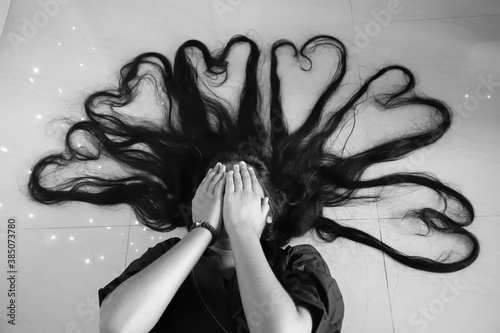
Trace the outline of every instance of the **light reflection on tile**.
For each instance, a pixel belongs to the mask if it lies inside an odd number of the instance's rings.
[[[130,232],[130,237],[128,245],[127,262],[127,266],[133,261],[138,258],[146,252],[148,248],[153,247],[157,244],[162,242],[170,238],[176,237],[183,238],[187,232],[184,228],[180,228],[168,233],[162,233],[154,231],[141,225],[132,225]]]
[[[498,147],[500,143],[500,135],[497,129],[500,124],[500,118],[497,109],[499,104],[498,85],[500,78],[500,63],[498,55],[500,51],[500,38],[491,32],[500,30],[500,23],[496,17],[471,18],[409,22],[396,22],[383,29],[367,46],[358,52],[361,77],[365,77],[384,65],[395,64],[403,64],[413,70],[418,81],[417,90],[429,96],[438,98],[446,102],[454,112],[454,123],[449,132],[433,146],[424,149],[398,162],[387,163],[376,168],[379,174],[400,171],[418,171],[434,173],[444,181],[462,191],[474,204],[478,216],[500,215],[500,210],[493,193],[500,184],[497,174],[496,167],[500,162]],[[422,117],[428,118],[428,113],[419,108],[415,114],[415,125],[407,124],[408,112],[398,110],[387,112],[383,118],[377,111],[366,113],[372,127],[368,132],[371,140],[379,140],[397,130],[415,129]],[[404,215],[407,208],[416,203],[415,196],[405,198],[393,196],[391,200],[379,203],[379,213],[381,217],[398,217]],[[394,210],[394,206],[400,206],[405,208]],[[479,97],[474,97],[478,88]],[[486,92],[491,93],[488,99]],[[486,85],[487,81],[494,82]]]
[[[99,328],[99,310],[97,290],[108,283],[123,270],[125,262],[128,232],[129,226],[108,229],[103,227],[89,228],[66,228],[17,230],[16,246],[17,252],[16,260],[18,269],[16,285],[17,323],[15,330],[3,320],[0,324],[1,332],[64,332],[68,325],[73,325],[83,332],[97,332]],[[6,272],[6,263],[4,254],[1,259],[3,272]],[[7,293],[2,293],[2,303],[7,304]],[[3,290],[7,290],[6,278],[0,284]],[[2,242],[4,245],[5,236],[2,231]]]

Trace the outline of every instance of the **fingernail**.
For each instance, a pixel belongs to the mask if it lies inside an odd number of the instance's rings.
[[[253,171],[253,168],[252,167],[248,167],[248,170]]]

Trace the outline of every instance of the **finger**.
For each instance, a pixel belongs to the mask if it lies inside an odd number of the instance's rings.
[[[233,172],[232,170],[228,172],[226,176],[226,180],[225,191],[226,193],[230,193],[234,192],[234,182],[233,178],[234,170]]]
[[[206,188],[208,183],[209,176],[213,170],[211,167],[207,172],[207,173],[200,184],[198,188],[201,190],[205,191]]]
[[[255,173],[255,171],[252,167],[248,167],[248,169],[250,177],[252,184],[252,188],[254,191],[260,186],[260,182],[259,184],[257,177]]]
[[[243,161],[241,162],[240,163],[240,171],[242,179],[242,184],[243,190],[248,191],[252,191],[252,184],[250,176],[246,163]]]
[[[214,167],[216,168],[210,168],[205,177],[200,185],[200,188],[205,192],[207,192],[208,187],[213,178],[217,173],[219,166],[219,164],[218,164]]]
[[[227,172],[223,172],[223,175],[216,185],[215,184],[214,195],[217,197],[221,197],[223,193],[223,190],[225,186]]]
[[[221,178],[223,178],[224,174],[224,165],[223,165],[219,167],[219,171],[218,172],[214,177],[208,187],[208,191],[207,192],[211,194],[214,194],[215,187]]]
[[[241,191],[242,189],[242,180],[240,172],[240,168],[238,164],[235,164],[233,168],[234,172],[233,176],[234,182],[234,191]]]

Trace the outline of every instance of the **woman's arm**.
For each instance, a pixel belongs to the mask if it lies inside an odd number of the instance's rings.
[[[209,230],[202,228],[196,228],[191,231],[179,242],[168,251],[145,268],[119,285],[113,292],[106,297],[101,305],[100,321],[100,333],[134,333],[149,332],[155,325],[172,299],[211,241],[212,235]],[[222,186],[225,182],[223,178],[225,167],[218,163],[216,168],[210,169],[198,188],[192,202],[192,215],[193,221],[208,221],[218,232],[222,219]]]
[[[148,332],[153,328],[185,279],[198,261],[212,239],[210,231],[204,228],[195,228],[167,252],[138,273],[124,281],[111,293],[105,298],[101,306],[100,317],[100,333],[124,333],[131,332],[135,333]]]
[[[296,305],[277,279],[267,261],[258,237],[252,230],[241,229],[230,233],[231,246],[235,263],[239,287],[245,314],[249,328],[252,333],[263,332],[305,332],[310,333],[312,329],[312,316],[306,308]]]
[[[244,162],[234,165],[227,175],[224,200],[223,217],[230,242],[236,269],[242,302],[250,331],[253,333],[264,332],[282,333],[280,332],[311,333],[313,324],[311,313],[306,308],[296,305],[277,279],[267,261],[259,240],[270,208],[268,198],[261,202],[261,197],[264,193],[258,181],[253,167],[248,168]]]

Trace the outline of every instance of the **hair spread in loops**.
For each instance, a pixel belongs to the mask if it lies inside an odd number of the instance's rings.
[[[300,48],[287,39],[273,42],[267,61],[271,62],[266,90],[259,80],[265,71],[260,70],[261,50],[253,39],[236,34],[221,50],[211,51],[199,40],[188,40],[178,48],[173,65],[165,55],[154,52],[140,54],[120,69],[118,87],[95,92],[85,98],[84,107],[87,120],[73,122],[66,135],[64,152],[44,154],[33,166],[27,188],[31,199],[44,204],[78,201],[104,206],[127,204],[133,209],[140,223],[156,231],[165,232],[190,225],[192,199],[208,168],[216,163],[242,160],[253,166],[270,202],[273,222],[267,225],[262,237],[281,246],[311,230],[323,241],[331,242],[340,237],[378,249],[404,265],[431,272],[453,272],[469,266],[479,255],[479,242],[466,228],[474,219],[473,205],[465,196],[428,173],[399,172],[368,179],[364,176],[367,169],[376,164],[398,160],[439,140],[451,126],[452,113],[446,102],[420,95],[414,91],[416,80],[410,69],[400,65],[386,66],[374,73],[361,83],[345,101],[335,105],[329,103],[342,87],[341,83],[347,72],[348,55],[345,45],[334,36],[320,35],[310,38]],[[383,189],[409,187],[430,189],[445,207],[423,207],[408,211],[403,220],[426,227],[427,234],[436,233],[449,237],[458,236],[468,250],[455,260],[450,260],[453,249],[435,258],[404,253],[369,234],[351,226],[346,226],[323,215],[323,207],[340,207],[382,199]],[[371,103],[382,111],[411,107],[424,109],[432,114],[427,125],[377,143],[371,147],[349,156],[325,148],[327,140],[355,115],[356,107],[362,103]],[[314,67],[310,56],[320,48],[331,51],[335,64],[328,82],[311,108],[302,112],[308,116],[296,130],[290,133],[282,102],[282,84],[278,69],[278,51],[286,48],[299,63],[306,61],[310,65],[304,72]],[[235,106],[210,91],[210,87],[223,86],[229,76],[228,56],[233,47],[244,44],[249,48],[243,79]],[[145,83],[152,87],[162,114],[162,120],[152,121],[126,115],[119,109],[133,104]],[[128,171],[123,175],[104,176],[98,172],[63,177],[62,172],[75,165],[86,165],[103,157],[108,159]],[[401,78],[399,84],[384,87],[383,92],[373,93],[371,88],[378,79],[395,73]],[[77,133],[86,135],[87,145],[75,147],[74,137]],[[270,98],[265,106],[262,93]],[[52,174],[50,185],[46,179]]]

